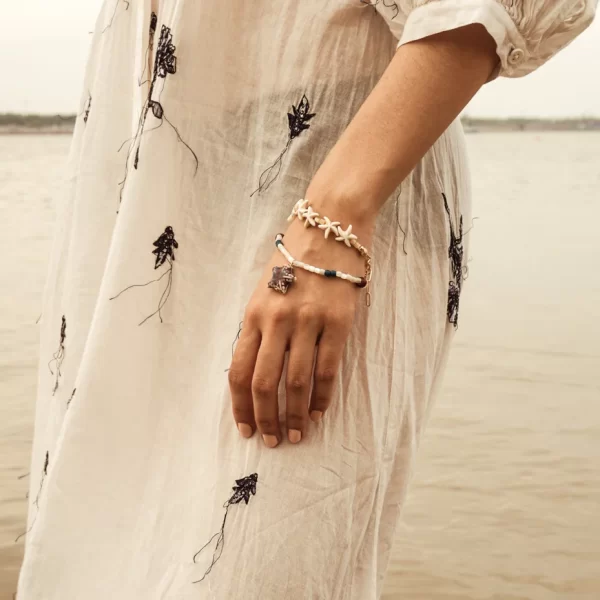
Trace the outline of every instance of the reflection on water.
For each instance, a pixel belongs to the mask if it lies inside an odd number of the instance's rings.
[[[412,491],[399,528],[384,599],[437,600],[596,600],[600,599],[600,267],[600,168],[600,133],[501,133],[468,135],[473,173],[475,228],[470,232],[472,257],[461,303],[461,321],[444,386],[425,436]],[[0,449],[0,599],[12,598],[22,547],[13,540],[24,528],[27,480],[17,478],[28,470],[35,390],[39,309],[54,218],[57,177],[70,143],[67,136],[0,136],[0,211],[6,255],[2,267]]]

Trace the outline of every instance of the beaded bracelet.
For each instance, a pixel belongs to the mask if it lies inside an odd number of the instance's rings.
[[[370,283],[372,276],[372,259],[366,248],[358,242],[357,236],[352,233],[352,224],[345,229],[343,229],[339,221],[332,221],[326,216],[321,216],[315,211],[311,207],[306,199],[299,199],[293,208],[291,213],[288,218],[288,221],[292,221],[295,217],[304,222],[305,228],[309,226],[317,227],[324,231],[324,237],[327,239],[330,233],[334,234],[335,240],[344,243],[346,246],[355,248],[365,260],[365,276],[367,291],[366,298],[367,306],[370,306],[371,297],[369,291]]]
[[[268,287],[285,294],[291,285],[296,279],[293,268],[298,267],[310,272],[330,278],[336,277],[353,283],[360,288],[367,287],[369,283],[368,277],[358,277],[336,270],[324,269],[307,264],[301,261],[295,260],[283,244],[283,234],[279,233],[275,239],[276,246],[285,257],[289,264],[282,267],[276,266],[272,268],[272,277],[268,284]],[[367,290],[367,306],[370,306],[370,295]]]

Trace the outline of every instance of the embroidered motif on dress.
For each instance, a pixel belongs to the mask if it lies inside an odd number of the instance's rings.
[[[54,395],[58,388],[59,382],[59,378],[62,376],[61,369],[65,354],[66,326],[66,319],[63,314],[61,323],[59,347],[48,364],[49,369],[52,375],[56,375],[55,382],[52,393]],[[56,370],[56,374],[52,369],[51,364],[54,363]]]
[[[224,504],[225,512],[221,527],[197,553],[192,557],[195,564],[196,560],[205,548],[217,537],[217,540],[210,565],[200,579],[192,583],[199,583],[205,579],[221,556],[224,548],[224,534],[226,521],[230,506],[244,502],[248,504],[251,496],[256,495],[256,488],[258,477],[257,472],[236,481],[236,485],[232,488],[234,492]]]
[[[287,152],[292,141],[300,135],[303,131],[308,130],[310,126],[308,122],[314,117],[316,113],[310,113],[310,103],[304,94],[297,106],[292,105],[292,113],[287,113],[288,119],[288,126],[289,130],[287,143],[273,163],[266,169],[262,173],[259,178],[259,183],[257,189],[252,192],[251,197],[256,193],[266,191],[277,178],[281,170],[283,158]]]
[[[152,244],[156,247],[151,251],[155,256],[154,270],[158,269],[167,263],[168,267],[159,277],[142,284],[135,284],[128,286],[116,295],[109,299],[114,300],[128,290],[137,287],[144,287],[156,282],[160,281],[167,275],[167,283],[160,297],[157,310],[152,313],[142,320],[138,325],[142,325],[152,317],[158,313],[161,324],[163,321],[161,311],[168,299],[172,288],[173,272],[173,263],[175,259],[175,255],[174,250],[180,247],[175,237],[174,231],[171,226],[167,226],[164,231]]]
[[[448,217],[450,236],[450,241],[448,251],[453,280],[449,282],[447,311],[449,322],[457,328],[461,288],[464,277],[462,262],[464,256],[463,239],[463,219],[460,215],[458,236],[456,235],[453,227],[451,215],[446,196],[443,192],[442,194],[445,209]]]
[[[174,131],[179,142],[187,148],[193,157],[195,165],[194,174],[196,174],[199,166],[197,155],[192,149],[182,138],[177,128],[167,117],[160,99],[168,75],[175,75],[177,71],[177,59],[175,55],[176,47],[173,43],[173,36],[170,28],[163,24],[156,51],[152,75],[147,96],[143,106],[135,135],[120,146],[119,151],[130,141],[127,154],[124,177],[119,183],[120,190],[119,203],[122,199],[123,190],[128,176],[130,157],[134,154],[133,167],[137,170],[139,165],[142,137],[145,133],[158,129],[166,122]],[[148,53],[153,45],[157,21],[156,13],[152,13],[151,17]],[[149,111],[160,123],[149,130],[144,129]],[[164,80],[163,85],[158,89],[159,78]]]
[[[30,526],[27,530],[22,533],[15,539],[15,544],[20,539],[26,535],[32,530],[36,520],[39,509],[39,502],[43,487],[46,476],[47,476],[49,463],[49,453],[47,450],[45,457],[44,465],[43,466],[39,489],[33,504],[36,508],[36,512],[33,518]]]

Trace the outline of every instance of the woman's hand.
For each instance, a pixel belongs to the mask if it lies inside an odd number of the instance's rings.
[[[272,448],[278,445],[282,437],[279,419],[278,390],[284,364],[285,352],[289,351],[286,380],[286,428],[289,441],[295,444],[301,440],[311,419],[317,423],[330,404],[344,346],[351,328],[358,299],[364,297],[364,291],[348,281],[327,278],[296,267],[294,271],[297,278],[285,295],[267,287],[274,266],[282,266],[287,262],[273,242],[275,250],[246,308],[241,334],[236,346],[229,372],[233,414],[239,430],[244,437],[251,437],[257,428],[266,445]],[[322,230],[312,227],[305,228],[303,222],[295,218],[285,233],[284,244],[294,258],[319,267],[340,270],[359,276],[364,274],[364,260],[355,249],[334,240],[331,235],[325,240]],[[369,248],[371,227],[363,226],[360,233],[354,228],[362,244]],[[324,207],[320,210],[315,206],[316,211],[341,221],[342,216]]]

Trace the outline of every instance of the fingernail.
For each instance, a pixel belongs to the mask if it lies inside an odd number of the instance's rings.
[[[276,447],[278,444],[278,440],[276,436],[272,435],[263,434],[263,438],[264,442],[267,447],[272,448]]]
[[[301,440],[302,434],[300,430],[292,429],[291,428],[288,432],[288,438],[291,443],[297,443]]]
[[[251,426],[245,423],[238,423],[238,429],[241,435],[246,438],[250,438],[251,437],[253,432]]]
[[[315,411],[311,411],[310,416],[311,420],[313,420],[313,422],[318,423],[321,419],[323,415],[322,411],[318,411],[314,410]]]

